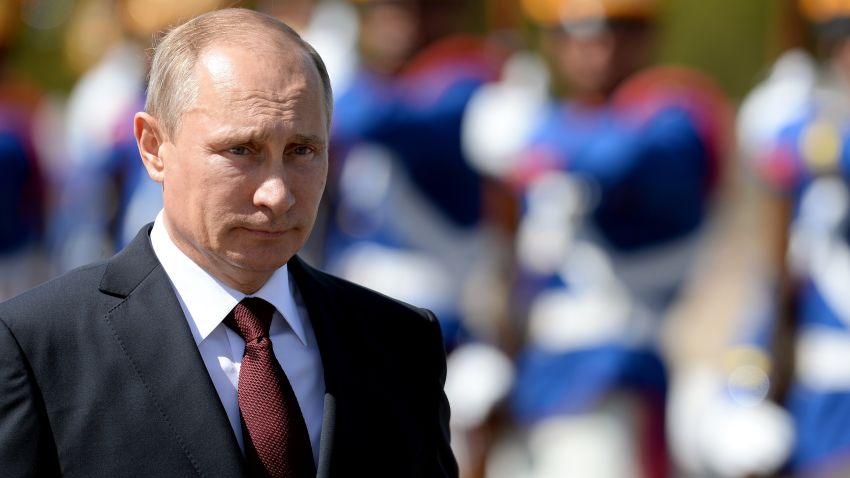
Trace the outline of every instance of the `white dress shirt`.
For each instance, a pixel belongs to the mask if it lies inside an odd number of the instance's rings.
[[[169,277],[210,377],[227,414],[240,447],[245,452],[237,397],[238,377],[245,344],[243,339],[223,323],[225,317],[246,295],[223,284],[186,256],[172,241],[164,225],[163,212],[159,212],[150,235],[153,250]],[[300,294],[289,276],[288,269],[285,265],[276,271],[263,287],[251,296],[266,300],[277,308],[270,327],[270,337],[275,355],[293,388],[306,423],[312,446],[314,462],[318,462],[319,442],[321,430],[325,387],[321,359],[315,336]]]

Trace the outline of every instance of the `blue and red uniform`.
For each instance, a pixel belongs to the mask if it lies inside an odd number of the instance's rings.
[[[460,289],[475,257],[482,218],[482,192],[480,176],[468,163],[461,147],[461,123],[467,103],[472,95],[482,84],[495,78],[499,70],[498,59],[491,58],[483,41],[475,38],[459,36],[446,38],[431,45],[414,57],[397,76],[389,77],[362,70],[336,101],[332,138],[332,202],[324,248],[327,266],[345,276],[363,282],[400,298],[433,309],[443,324],[447,345],[451,347],[461,335]],[[376,271],[373,277],[406,274],[420,289],[415,297],[397,288],[385,289],[364,276],[352,277],[345,265],[367,251],[382,254],[390,264],[394,259],[400,269]],[[375,266],[377,259],[370,264],[357,263],[358,275]],[[397,277],[388,279],[398,285],[408,279]]]
[[[850,372],[839,357],[850,354],[850,302],[845,289],[850,277],[850,219],[848,201],[850,194],[850,114],[835,107],[840,103],[813,100],[808,112],[785,127],[767,153],[755,159],[755,170],[772,193],[784,195],[793,203],[793,220],[790,233],[792,248],[790,252],[791,266],[800,286],[797,292],[796,361],[794,380],[783,404],[791,415],[796,435],[788,465],[791,472],[802,473],[827,469],[838,463],[847,464],[850,450]]]
[[[47,186],[48,177],[34,144],[33,118],[41,98],[40,94],[28,85],[11,83],[0,87],[0,168],[4,171],[0,175],[0,300],[23,292],[46,279],[47,273],[43,244],[47,214]]]
[[[532,424],[551,417],[587,413],[613,392],[626,391],[637,397],[648,417],[640,443],[642,462],[648,476],[664,476],[667,464],[664,420],[668,374],[657,344],[658,326],[688,273],[700,227],[705,220],[718,179],[724,139],[723,124],[728,117],[724,98],[708,79],[695,72],[676,68],[653,68],[638,74],[623,84],[606,103],[589,105],[573,101],[553,101],[545,108],[518,162],[506,172],[506,180],[517,186],[525,205],[520,224],[516,299],[528,313],[529,340],[518,359],[518,375],[511,408],[520,422]],[[535,251],[548,247],[540,239],[554,227],[569,232],[560,251],[543,260]]]
[[[44,218],[44,180],[40,166],[32,145],[28,113],[13,105],[0,103],[0,165],[3,171],[0,187],[0,218],[0,256],[11,255],[26,247],[39,242],[43,237]]]
[[[161,188],[149,178],[140,158],[132,129],[134,112],[143,110],[144,98],[140,95],[134,104],[118,117],[119,121],[113,127],[111,139],[102,150],[92,150],[92,157],[71,172],[62,187],[62,195],[58,213],[52,224],[53,234],[60,250],[58,254],[59,268],[66,269],[114,252],[126,245],[144,224],[152,221],[162,206]]]

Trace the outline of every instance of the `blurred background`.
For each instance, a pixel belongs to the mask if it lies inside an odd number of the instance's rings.
[[[314,45],[327,63],[336,96],[328,185],[315,231],[302,255],[314,265],[435,312],[440,317],[448,358],[447,394],[452,405],[453,443],[464,477],[687,477],[850,476],[850,226],[847,219],[850,121],[850,2],[833,0],[39,0],[0,0],[0,301],[80,265],[113,255],[160,211],[160,189],[143,170],[132,134],[132,114],[142,109],[151,46],[168,27],[205,11],[231,6],[256,9],[286,21]]]

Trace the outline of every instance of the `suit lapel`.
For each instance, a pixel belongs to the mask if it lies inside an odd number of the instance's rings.
[[[336,301],[330,300],[334,295],[323,277],[295,255],[288,263],[290,272],[293,276],[304,302],[317,339],[322,359],[326,391],[324,401],[323,422],[320,443],[319,463],[317,469],[317,477],[329,476],[333,453],[334,443],[338,441],[339,402],[345,399],[350,388],[346,379],[349,366],[344,355],[345,345],[342,339],[346,334],[340,328],[339,318],[344,316]]]
[[[126,298],[105,317],[133,368],[172,431],[176,441],[198,472],[203,475],[219,475],[228,470],[242,473],[242,457],[225,412],[210,379],[167,275],[157,260],[149,242],[149,226],[144,228],[129,246],[110,261],[100,286],[102,292]]]

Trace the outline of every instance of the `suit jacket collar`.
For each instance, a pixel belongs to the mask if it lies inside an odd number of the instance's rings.
[[[150,399],[170,426],[173,438],[200,475],[220,475],[226,469],[244,475],[242,456],[227,417],[207,372],[167,275],[154,254],[149,239],[150,225],[147,225],[125,249],[109,260],[100,284],[100,291],[125,299],[107,314],[107,319],[139,379],[144,383]]]
[[[319,461],[317,468],[317,477],[329,476],[334,445],[337,437],[337,400],[344,395],[343,390],[342,372],[349,368],[340,352],[343,346],[342,339],[344,335],[338,332],[335,318],[342,317],[338,303],[327,299],[333,297],[331,285],[322,274],[295,255],[287,264],[303,299],[316,336],[322,360],[326,392],[324,402],[322,431],[320,440]]]
[[[167,275],[154,254],[149,237],[151,223],[143,228],[132,242],[108,262],[99,287],[102,292],[125,300],[108,313],[107,318],[140,380],[144,382],[151,398],[171,426],[174,438],[200,474],[220,474],[222,470],[237,470],[244,475],[243,459],[225,412],[219,400]],[[317,477],[327,476],[335,440],[336,404],[347,388],[344,371],[348,368],[340,352],[344,345],[334,317],[342,317],[339,304],[326,300],[333,292],[333,284],[323,275],[296,256],[289,261],[290,271],[302,296],[316,335],[323,363],[326,390]]]

